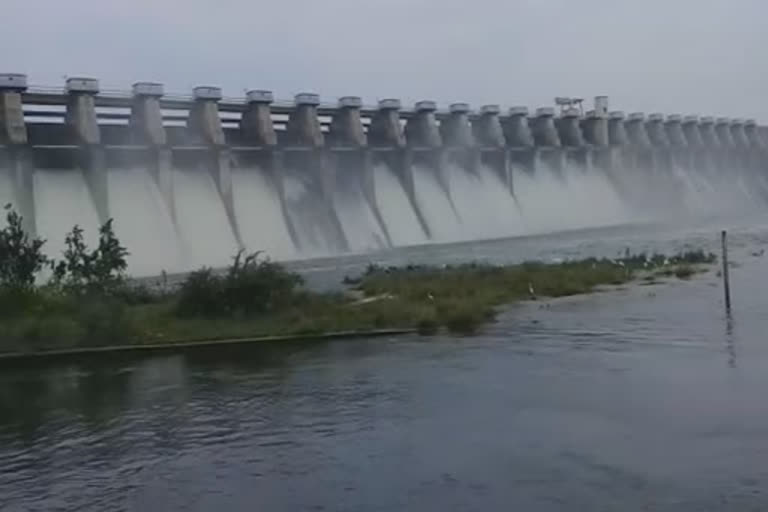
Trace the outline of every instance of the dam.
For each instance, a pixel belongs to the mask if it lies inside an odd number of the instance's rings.
[[[278,260],[374,251],[411,245],[507,237],[634,222],[650,222],[761,209],[768,207],[768,133],[753,120],[693,115],[626,113],[609,110],[608,97],[596,96],[593,109],[513,106],[452,104],[445,110],[429,99],[405,108],[398,99],[383,99],[367,107],[359,96],[347,96],[327,105],[314,93],[298,93],[292,101],[276,101],[271,91],[251,90],[241,99],[224,98],[220,87],[196,86],[190,96],[167,95],[161,83],[138,82],[127,92],[102,92],[95,78],[68,78],[63,88],[30,88],[24,74],[0,74],[0,204],[10,204],[22,214],[26,231],[46,239],[46,253],[57,258],[64,247],[64,235],[76,224],[85,229],[87,241],[93,244],[101,224],[113,218],[117,235],[130,252],[129,269],[134,276],[186,271],[202,266],[224,266],[237,250],[261,251]]]

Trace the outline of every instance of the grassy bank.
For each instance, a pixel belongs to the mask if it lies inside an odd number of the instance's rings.
[[[24,285],[7,281],[0,288],[0,352],[31,352],[102,346],[181,343],[202,340],[302,335],[383,329],[414,328],[427,335],[443,329],[462,334],[473,334],[486,322],[492,321],[499,306],[522,300],[590,293],[599,285],[619,285],[638,278],[653,279],[663,274],[687,278],[715,257],[701,252],[686,253],[671,258],[634,256],[617,260],[595,259],[548,264],[535,262],[505,266],[474,264],[443,267],[411,266],[400,268],[371,267],[361,276],[348,280],[346,293],[317,293],[304,288],[301,277],[258,255],[238,255],[224,275],[204,268],[189,275],[181,286],[172,290],[139,288],[124,277],[123,251],[109,233],[103,234],[99,249],[90,253],[81,246],[80,257],[64,258],[71,265],[59,263],[56,278],[41,286],[26,280]],[[99,251],[111,256],[114,266],[102,261]],[[87,266],[78,270],[77,260]],[[0,276],[2,265],[0,246]]]

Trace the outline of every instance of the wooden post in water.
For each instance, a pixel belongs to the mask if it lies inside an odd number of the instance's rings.
[[[730,315],[731,311],[731,301],[730,296],[729,275],[728,256],[727,247],[727,231],[723,230],[721,233],[722,251],[722,271],[724,286],[725,306],[727,315]]]

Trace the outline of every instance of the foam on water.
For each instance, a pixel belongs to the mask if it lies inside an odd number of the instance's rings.
[[[292,240],[283,212],[278,191],[267,174],[260,168],[237,168],[232,171],[235,213],[243,242],[249,252],[263,251],[270,257],[276,259],[289,259],[297,256],[297,250]]]
[[[190,269],[206,266],[219,267],[229,265],[232,257],[238,250],[238,245],[227,215],[224,204],[210,173],[204,169],[178,169],[174,170],[174,193],[178,224],[182,242],[187,258],[185,262]]]
[[[382,165],[373,169],[376,199],[379,210],[392,240],[394,246],[404,246],[422,244],[429,241],[420,224],[417,216],[400,181],[391,169]]]
[[[92,248],[97,246],[100,224],[96,209],[84,177],[80,170],[64,169],[36,169],[33,176],[33,188],[37,234],[47,240],[44,251],[49,257],[60,259],[65,247],[65,236],[77,225],[84,230],[83,237],[86,244]]]
[[[146,168],[112,169],[108,172],[108,191],[110,214],[114,219],[114,226],[116,234],[124,246],[129,249],[128,262],[131,274],[139,276],[156,275],[163,271],[176,272],[186,268],[184,249],[169,210],[154,180]]]

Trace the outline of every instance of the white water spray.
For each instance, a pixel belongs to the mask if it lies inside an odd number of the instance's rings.
[[[183,245],[185,249],[187,270],[205,266],[219,267],[228,265],[238,250],[238,245],[227,215],[224,204],[211,175],[206,169],[174,169],[174,190],[178,223]]]
[[[65,247],[65,237],[76,225],[84,230],[83,237],[86,244],[92,248],[97,246],[100,224],[97,212],[82,172],[78,170],[66,169],[36,169],[33,176],[35,215],[38,236],[47,240],[44,251],[49,257],[60,259]]]
[[[259,168],[236,168],[232,173],[235,212],[243,243],[249,252],[262,251],[272,259],[288,259],[297,257],[297,251],[290,234],[283,212],[278,191],[267,174]]]
[[[168,206],[165,202],[155,181],[145,168],[121,168],[108,170],[108,191],[110,214],[113,218],[115,233],[123,245],[129,249],[128,263],[132,274],[137,276],[156,275],[164,271],[172,272],[186,267],[184,249],[173,222]]]
[[[381,215],[388,230],[394,246],[403,246],[423,244],[429,241],[420,224],[417,216],[400,181],[390,168],[383,166],[376,166],[373,170],[376,201]]]

